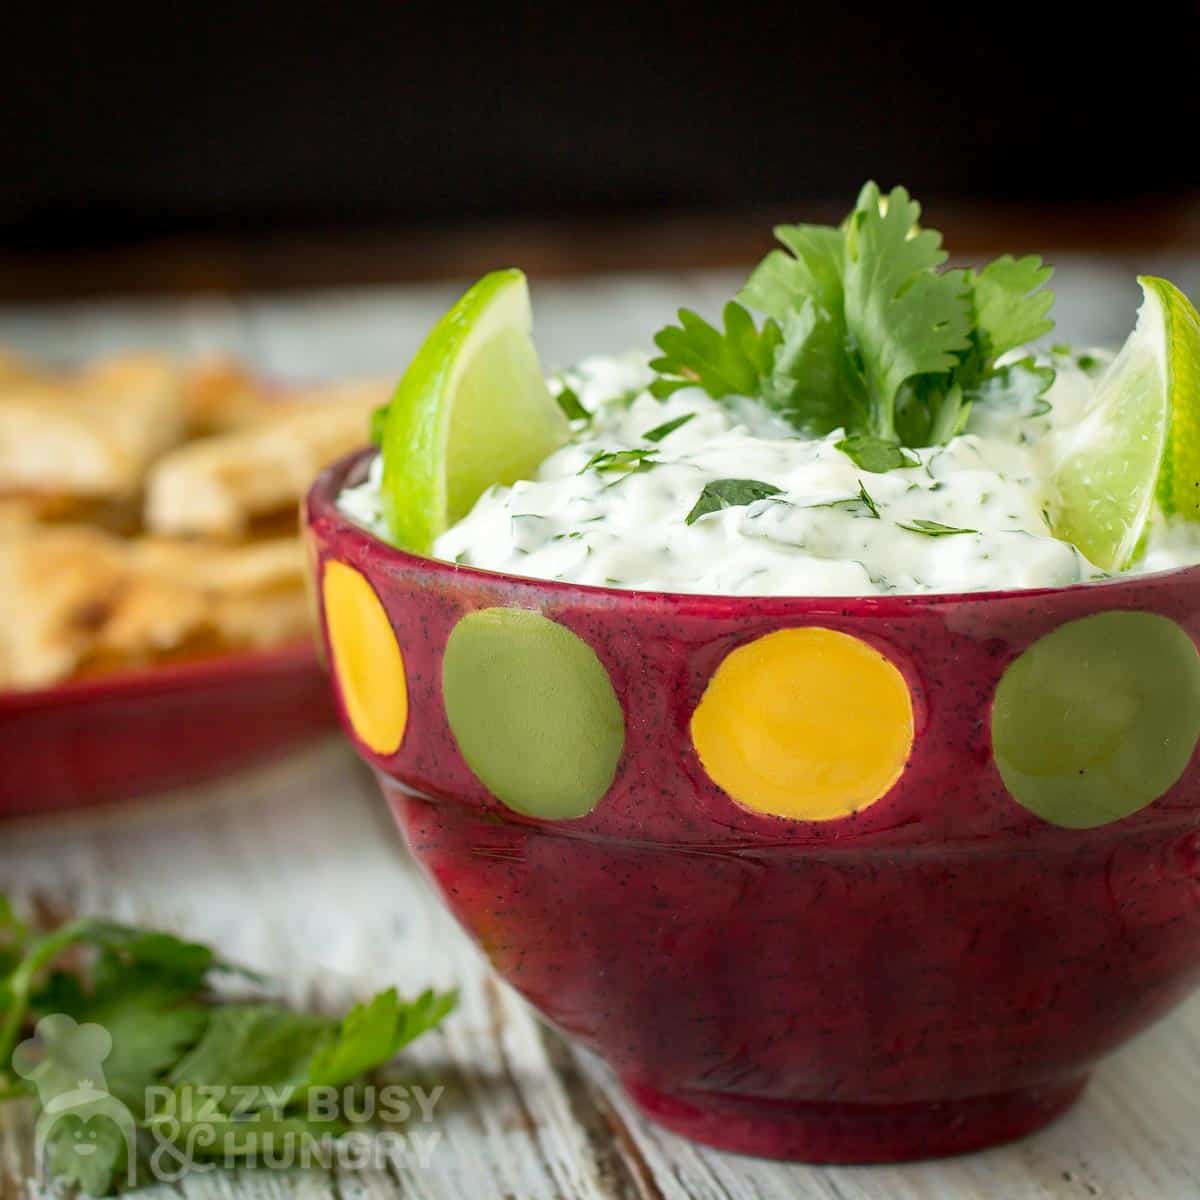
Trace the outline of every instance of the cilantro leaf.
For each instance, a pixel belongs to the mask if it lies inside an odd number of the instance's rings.
[[[997,357],[1047,332],[1054,324],[1046,315],[1053,302],[1053,293],[1042,289],[1052,273],[1035,255],[1018,260],[1006,256],[987,265],[981,273],[967,272],[973,315],[970,347],[952,371],[938,375],[922,375],[905,382],[897,399],[896,422],[901,442],[908,445],[944,444],[963,431],[975,402],[992,403],[1015,391],[1028,392],[1033,378],[1019,372],[1035,370],[1040,373],[1037,396],[1042,396],[1054,380],[1053,368],[1035,368],[1031,359],[1023,360],[1019,371],[1016,364],[996,366]]]
[[[389,1061],[406,1045],[434,1027],[453,1009],[457,1001],[457,993],[437,993],[428,989],[409,1004],[401,1002],[395,989],[391,988],[352,1009],[343,1019],[334,1039],[317,1049],[308,1065],[306,1082],[310,1085],[341,1085],[372,1071]]]
[[[730,507],[744,506],[780,493],[783,490],[771,484],[749,479],[719,479],[706,484],[695,504],[685,519],[686,525],[691,525],[707,514]]]
[[[736,298],[743,303],[766,314],[779,324],[780,338],[770,372],[762,375],[759,399],[802,432],[819,437],[850,422],[852,412],[865,410],[864,384],[848,360],[843,285],[844,236],[840,229],[808,225],[778,226],[774,232],[790,253],[774,249],[756,268]]]
[[[415,1039],[435,1027],[455,1007],[458,993],[427,990],[410,1002],[403,1002],[393,987],[352,1008],[341,1021],[297,1012],[272,1004],[230,1004],[214,1008],[207,1029],[198,1044],[176,1064],[167,1077],[175,1092],[175,1104],[147,1115],[147,1125],[161,1138],[186,1140],[188,1146],[216,1158],[262,1157],[276,1139],[310,1139],[315,1142],[338,1136],[349,1128],[342,1119],[315,1120],[300,1113],[309,1090],[316,1087],[345,1087],[370,1075]],[[224,1088],[223,1097],[202,1090],[214,1087]],[[219,1102],[199,1108],[206,1095]],[[180,1120],[180,1113],[199,1114],[189,1120]],[[256,1089],[231,1093],[229,1087]]]
[[[902,187],[883,195],[874,183],[867,183],[842,228],[787,224],[775,230],[782,247],[769,252],[725,311],[721,330],[683,309],[679,325],[662,330],[655,339],[663,354],[651,364],[658,376],[650,388],[659,397],[687,385],[699,385],[717,400],[741,395],[756,399],[805,435],[823,436],[841,427],[849,438],[872,437],[872,448],[858,448],[878,471],[912,464],[909,458],[879,448],[941,444],[963,431],[974,403],[991,400],[1000,390],[990,386],[998,356],[1048,331],[1053,296],[1045,286],[1051,274],[1037,257],[997,259],[978,272],[946,269],[940,233],[919,227],[920,208]],[[745,308],[765,314],[761,330]]]
[[[895,418],[898,437],[901,444],[907,446],[927,446],[945,443],[964,429],[971,410],[971,402],[958,379],[960,371],[950,375],[917,377],[906,382],[897,397]]]
[[[22,959],[8,976],[3,990],[4,1008],[0,1018],[0,1072],[8,1072],[13,1050],[30,1010],[71,1012],[70,1002],[78,1012],[84,1004],[85,991],[76,983],[68,985],[62,976],[51,975],[43,989],[40,978],[63,952],[79,944],[93,949],[94,995],[103,996],[112,989],[127,986],[120,976],[127,971],[158,978],[180,996],[199,990],[209,969],[233,969],[218,961],[209,949],[157,931],[144,931],[100,919],[80,918],[27,943]]]
[[[141,1113],[146,1089],[200,1038],[208,1020],[206,1007],[199,1002],[211,971],[232,971],[257,981],[260,977],[219,960],[210,948],[161,931],[143,930],[100,919],[87,919],[66,927],[67,940],[61,930],[42,941],[46,944],[85,946],[89,952],[84,979],[77,972],[51,971],[44,984],[28,992],[28,1007],[35,1015],[65,1014],[79,1023],[96,1023],[107,1030],[113,1041],[104,1067],[108,1090],[136,1115]]]
[[[600,472],[647,470],[657,464],[656,451],[643,449],[631,449],[618,451],[596,451],[578,473],[583,474],[590,469]]]
[[[16,914],[8,897],[0,892],[0,1009],[5,1003],[5,993],[7,978],[23,956],[25,945],[30,935],[29,928]],[[0,1061],[0,1071],[5,1065]]]
[[[866,397],[862,382],[845,353],[845,326],[839,315],[833,314],[809,298],[782,319],[781,338],[771,374],[764,379],[759,393],[764,405],[784,418],[799,431],[814,436],[822,436],[841,426],[860,424],[866,411]]]
[[[858,496],[807,506],[813,508],[824,508],[844,510],[854,515],[860,515],[862,510],[866,509],[868,517],[875,519],[880,519],[880,508],[860,480]]]
[[[142,930],[100,919],[75,920],[48,934],[24,939],[23,955],[10,972],[0,993],[0,1069],[11,1070],[15,1043],[31,1014],[61,1014],[59,1019],[100,1024],[111,1036],[111,1049],[103,1064],[107,1093],[125,1105],[137,1120],[142,1114],[147,1089],[201,1035],[208,1015],[197,999],[211,970],[235,969],[217,959],[209,948],[157,931]],[[53,1176],[62,1184],[75,1185],[94,1195],[107,1194],[128,1163],[124,1134],[113,1122],[82,1109],[58,1124],[48,1143],[46,1162]],[[80,1065],[51,1058],[38,1067],[44,1087],[46,1070],[73,1080]],[[54,970],[52,965],[68,950],[79,960],[74,971]]]
[[[95,974],[98,985],[106,985],[132,968],[154,971],[188,990],[198,990],[202,985],[211,970],[231,971],[253,979],[261,978],[254,973],[219,960],[211,948],[162,931],[147,930],[98,919],[90,919],[82,933],[81,940],[102,951],[96,962]]]
[[[1055,370],[1051,367],[1038,365],[1033,358],[1029,357],[993,370],[975,385],[970,394],[971,401],[997,405],[1006,405],[1018,408],[1028,417],[1040,416],[1050,411],[1051,405],[1045,397],[1056,376]]]
[[[280,1094],[287,1090],[293,1101],[306,1087],[345,1084],[384,1065],[412,1040],[435,1027],[455,1007],[457,993],[424,992],[409,1004],[401,1001],[394,987],[351,1009],[341,1021],[303,1013],[272,1004],[230,1004],[215,1008],[202,1038],[174,1067],[167,1078],[176,1087],[218,1084],[259,1085]]]
[[[736,395],[752,397],[758,394],[760,380],[770,374],[781,337],[779,326],[769,319],[759,332],[748,310],[731,300],[723,310],[723,330],[719,330],[690,310],[679,309],[677,326],[668,326],[656,333],[654,341],[663,353],[649,364],[660,377],[649,386],[652,393],[661,399],[684,386],[701,386],[714,400]]]
[[[369,425],[369,441],[377,447],[382,447],[389,413],[389,405],[384,404],[378,407],[371,413]]]
[[[806,225],[783,225],[775,228],[775,236],[791,253],[776,249],[770,252],[753,272],[737,296],[740,303],[781,321],[797,307],[798,301],[811,300],[829,315],[840,313],[843,302],[843,272],[844,236],[840,228]]]
[[[1050,402],[1043,398],[1057,376],[1053,367],[1038,365],[1032,357],[1002,366],[983,366],[974,351],[957,371],[947,376],[922,376],[907,382],[898,396],[896,414],[897,429],[901,443],[910,447],[944,444],[963,431],[975,404],[1008,405],[1018,409],[1026,418],[1043,415],[1050,410]]]
[[[568,420],[578,420],[590,422],[592,413],[582,404],[576,391],[569,386],[563,385],[555,396],[555,400]]]
[[[977,274],[968,275],[972,287],[976,329],[985,360],[992,362],[1008,351],[1024,345],[1046,334],[1055,326],[1048,314],[1054,302],[1054,294],[1044,287],[1053,275],[1052,268],[1043,266],[1041,258],[1033,254],[1019,259],[1006,255],[989,263]]]
[[[667,436],[692,420],[697,415],[694,413],[688,413],[663,423],[649,430],[642,434],[642,439],[650,442],[659,443]]]
[[[112,1049],[104,1065],[107,1088],[135,1115],[141,1115],[147,1087],[158,1080],[201,1036],[207,1026],[208,1014],[204,1006],[169,983],[145,980],[124,986],[112,986],[69,1014],[80,1023],[94,1023],[103,1027],[112,1037]]]
[[[161,1139],[179,1135],[145,1108],[149,1086],[165,1081],[181,1093],[205,1083],[224,1090],[229,1117],[216,1112],[189,1145],[189,1151],[215,1145],[219,1153],[262,1150],[267,1139],[285,1134],[320,1138],[345,1132],[341,1122],[314,1122],[270,1110],[271,1100],[284,1109],[316,1084],[350,1085],[390,1059],[404,1046],[439,1023],[455,1004],[456,994],[427,991],[405,1004],[392,989],[351,1010],[343,1020],[296,1012],[271,1003],[220,1003],[206,986],[214,971],[235,972],[257,983],[261,977],[220,960],[209,947],[161,932],[90,918],[75,920],[47,934],[36,934],[19,921],[7,899],[0,894],[0,964],[7,973],[0,981],[0,1069],[37,1073],[39,1090],[57,1079],[69,1091],[95,1050],[76,1060],[65,1037],[51,1043],[49,1032],[40,1050],[13,1046],[37,1015],[67,1026],[94,1022],[112,1038],[99,1095],[124,1104],[139,1127]],[[80,1109],[57,1119],[46,1149],[46,1164],[57,1184],[99,1195],[110,1194],[128,1168],[125,1132],[101,1112]],[[246,1099],[227,1090],[239,1084],[255,1084],[271,1091],[252,1101],[249,1121],[232,1111]],[[22,1095],[7,1076],[0,1079],[0,1096]]]
[[[279,1090],[298,1087],[307,1080],[308,1065],[316,1047],[334,1039],[339,1025],[333,1018],[290,1010],[275,1004],[260,1003],[254,1004],[226,1004],[215,1008],[198,1043],[176,1063],[166,1078],[173,1086],[256,1085]]]
[[[931,520],[918,518],[910,523],[898,523],[899,527],[912,532],[929,536],[946,536],[962,534],[978,534],[978,530],[950,526]]]
[[[864,434],[854,434],[840,440],[836,446],[862,469],[872,473],[884,473],[891,470],[919,465],[919,459],[892,441]]]
[[[867,430],[879,438],[895,439],[894,404],[901,385],[913,376],[951,371],[958,363],[958,354],[968,349],[971,318],[968,281],[963,271],[935,272],[947,259],[938,232],[918,229],[920,208],[903,188],[894,188],[884,200],[874,182],[864,186],[846,229],[845,312],[848,334],[861,361],[870,399]]]
[[[438,1025],[458,1005],[458,989],[443,993],[428,989],[401,1009],[397,1029],[397,1039],[392,1053],[395,1053]]]

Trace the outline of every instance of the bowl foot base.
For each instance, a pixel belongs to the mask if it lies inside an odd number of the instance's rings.
[[[1086,1076],[1063,1083],[950,1101],[879,1105],[784,1100],[698,1092],[667,1092],[626,1080],[626,1091],[648,1117],[679,1134],[720,1149],[762,1157],[816,1163],[880,1163],[946,1156],[976,1150],[1025,1136],[1052,1121],[1077,1099],[1086,1084]]]

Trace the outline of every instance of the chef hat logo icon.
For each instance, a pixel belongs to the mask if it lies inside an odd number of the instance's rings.
[[[52,1014],[39,1021],[34,1037],[15,1047],[12,1068],[37,1089],[42,1111],[35,1128],[35,1160],[43,1173],[51,1137],[71,1137],[75,1153],[83,1160],[98,1151],[102,1132],[110,1142],[115,1134],[123,1143],[127,1180],[132,1185],[136,1180],[136,1123],[130,1109],[108,1091],[103,1065],[112,1051],[112,1037],[100,1024],[79,1024],[66,1014]]]

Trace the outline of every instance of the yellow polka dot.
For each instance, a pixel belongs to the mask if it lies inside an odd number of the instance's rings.
[[[731,652],[716,670],[691,720],[692,738],[706,773],[737,802],[756,811],[801,820],[830,820],[864,809],[884,795],[901,775],[915,733],[909,689],[897,668],[876,650],[857,638],[829,629],[808,627],[776,631]]]
[[[322,585],[324,610],[334,668],[348,720],[358,738],[376,754],[392,754],[400,745],[407,723],[408,701],[403,659],[384,607],[367,579],[353,568],[334,560],[325,565]]]

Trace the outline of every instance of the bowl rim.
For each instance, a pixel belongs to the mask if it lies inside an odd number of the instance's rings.
[[[325,466],[310,487],[303,506],[305,526],[311,528],[318,521],[361,543],[364,553],[355,560],[364,564],[369,560],[394,567],[420,571],[438,578],[517,586],[610,603],[653,604],[683,610],[696,606],[728,616],[763,615],[765,611],[787,615],[852,607],[867,612],[886,614],[913,609],[1127,591],[1163,583],[1193,581],[1200,586],[1200,564],[1050,587],[947,592],[815,595],[737,595],[609,587],[521,575],[469,566],[407,551],[386,542],[340,510],[336,500],[351,474],[380,452],[368,445]]]

